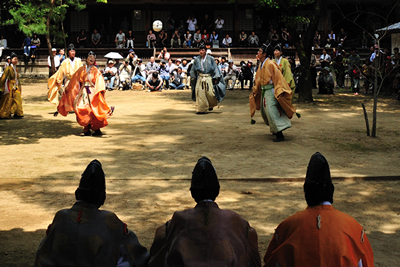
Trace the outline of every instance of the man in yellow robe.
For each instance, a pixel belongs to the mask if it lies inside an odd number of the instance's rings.
[[[305,210],[298,212],[284,220],[276,229],[272,239],[267,249],[264,259],[265,267],[307,266],[320,267],[348,266],[369,267],[374,266],[373,253],[372,249],[364,229],[355,219],[348,215],[333,208],[333,198],[334,186],[332,183],[328,162],[323,155],[318,152],[311,157],[307,170],[304,186],[305,198],[308,206]]]
[[[288,60],[282,56],[283,53],[282,48],[280,45],[276,45],[278,46],[275,46],[274,55],[274,60],[280,68],[282,72],[282,74],[289,86],[292,90],[294,92],[296,86],[291,69],[291,66]]]
[[[0,80],[0,119],[7,119],[11,118],[11,114],[14,114],[13,118],[22,118],[24,114],[23,115],[21,92],[21,87],[19,79],[19,74],[17,69],[18,59],[17,55],[13,52],[11,55],[11,64],[5,69],[3,74]]]
[[[72,43],[68,48],[68,58],[62,62],[57,72],[51,76],[48,80],[48,100],[57,106],[65,89],[70,81],[73,74],[83,65],[81,59],[75,57],[75,49]],[[57,111],[54,115],[55,116],[59,115]]]

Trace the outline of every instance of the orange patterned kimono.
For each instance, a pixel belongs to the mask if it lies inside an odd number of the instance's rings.
[[[103,76],[95,66],[82,66],[73,74],[69,83],[65,90],[58,106],[58,111],[62,116],[67,116],[68,112],[74,110],[77,120],[80,125],[93,130],[97,130],[108,125],[107,120],[111,114],[111,110],[105,101],[105,85]]]

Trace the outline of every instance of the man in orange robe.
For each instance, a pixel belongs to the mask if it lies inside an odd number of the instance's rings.
[[[329,166],[327,161],[323,155],[318,152],[312,156],[308,166],[306,178],[304,185],[305,198],[308,205],[306,210],[298,212],[284,220],[276,229],[272,239],[267,249],[264,259],[265,267],[308,266],[319,267],[333,267],[342,266],[367,267],[374,266],[373,255],[372,249],[364,229],[355,219],[348,215],[333,208],[333,198],[334,186],[331,181]]]
[[[197,204],[193,209],[175,212],[171,220],[157,229],[154,241],[150,252],[151,256],[148,267],[171,266],[234,266],[253,267],[261,266],[261,261],[258,249],[257,233],[254,229],[250,227],[249,223],[238,214],[230,210],[220,209],[214,201],[218,195],[220,187],[215,170],[209,159],[203,156],[194,167],[190,191]]]
[[[105,84],[103,76],[98,69],[94,66],[95,56],[91,50],[87,58],[87,65],[81,67],[73,74],[69,83],[65,90],[58,106],[58,111],[62,116],[67,116],[69,111],[74,110],[78,123],[84,127],[83,132],[79,135],[83,136],[87,136],[91,135],[91,130],[94,131],[93,135],[98,136],[102,135],[100,128],[104,127],[108,125],[107,119],[112,115],[112,111],[105,101]]]

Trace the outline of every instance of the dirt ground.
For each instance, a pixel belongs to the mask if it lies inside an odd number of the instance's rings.
[[[257,112],[255,125],[250,124],[248,101],[248,91],[229,91],[220,108],[206,115],[196,115],[189,91],[165,91],[161,93],[149,93],[142,91],[113,91],[106,94],[108,104],[117,107],[102,137],[79,137],[82,128],[75,122],[75,115],[52,117],[55,107],[46,100],[46,84],[42,82],[23,81],[24,118],[20,120],[0,120],[0,155],[1,159],[0,196],[0,266],[32,266],[38,244],[43,238],[47,227],[57,210],[70,207],[74,202],[74,192],[79,182],[80,175],[88,163],[95,158],[101,161],[107,177],[107,200],[102,208],[114,211],[138,236],[143,245],[150,248],[156,228],[170,218],[173,212],[195,206],[189,191],[191,172],[198,158],[203,155],[211,158],[221,181],[221,192],[217,200],[220,207],[234,210],[243,216],[258,232],[260,253],[263,257],[274,229],[284,218],[306,207],[302,191],[302,183],[310,156],[317,151],[323,153],[329,162],[336,189],[334,199],[336,208],[350,214],[365,227],[374,251],[376,266],[397,266],[400,255],[400,206],[398,161],[400,157],[399,120],[400,103],[392,97],[382,97],[379,103],[377,138],[367,137],[361,103],[365,103],[372,121],[372,99],[370,95],[352,96],[348,90],[338,91],[335,96],[315,95],[315,103],[295,105],[302,117],[292,119],[292,128],[285,131],[286,142],[272,143],[273,137]]]

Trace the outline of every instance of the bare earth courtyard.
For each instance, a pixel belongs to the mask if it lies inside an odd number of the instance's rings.
[[[260,253],[263,257],[275,227],[286,217],[306,207],[302,190],[302,184],[310,156],[317,151],[325,155],[329,163],[336,188],[334,198],[336,208],[351,215],[364,226],[373,248],[376,266],[399,266],[400,252],[400,175],[398,165],[400,154],[399,122],[400,102],[391,97],[381,97],[379,105],[377,138],[367,137],[361,103],[365,103],[372,121],[372,96],[352,96],[349,91],[338,91],[336,95],[316,95],[314,104],[295,104],[302,118],[292,118],[292,128],[284,132],[287,142],[273,143],[273,137],[257,112],[255,125],[250,124],[248,100],[249,91],[229,91],[220,108],[206,115],[196,115],[189,91],[164,91],[160,93],[149,93],[142,91],[114,91],[106,93],[107,103],[116,109],[101,137],[79,137],[82,128],[77,123],[74,115],[52,117],[55,107],[46,100],[47,90],[45,82],[22,81],[22,91],[25,117],[20,120],[0,120],[0,196],[0,266],[33,266],[36,250],[57,210],[71,207],[74,202],[74,192],[79,182],[80,175],[92,159],[100,160],[107,176],[107,198],[103,209],[114,211],[138,236],[141,243],[149,249],[152,243],[155,229],[171,217],[174,211],[195,206],[189,192],[191,172],[198,158],[203,155],[208,156],[216,168],[221,184],[221,194],[216,200],[220,207],[237,211],[258,231]]]

